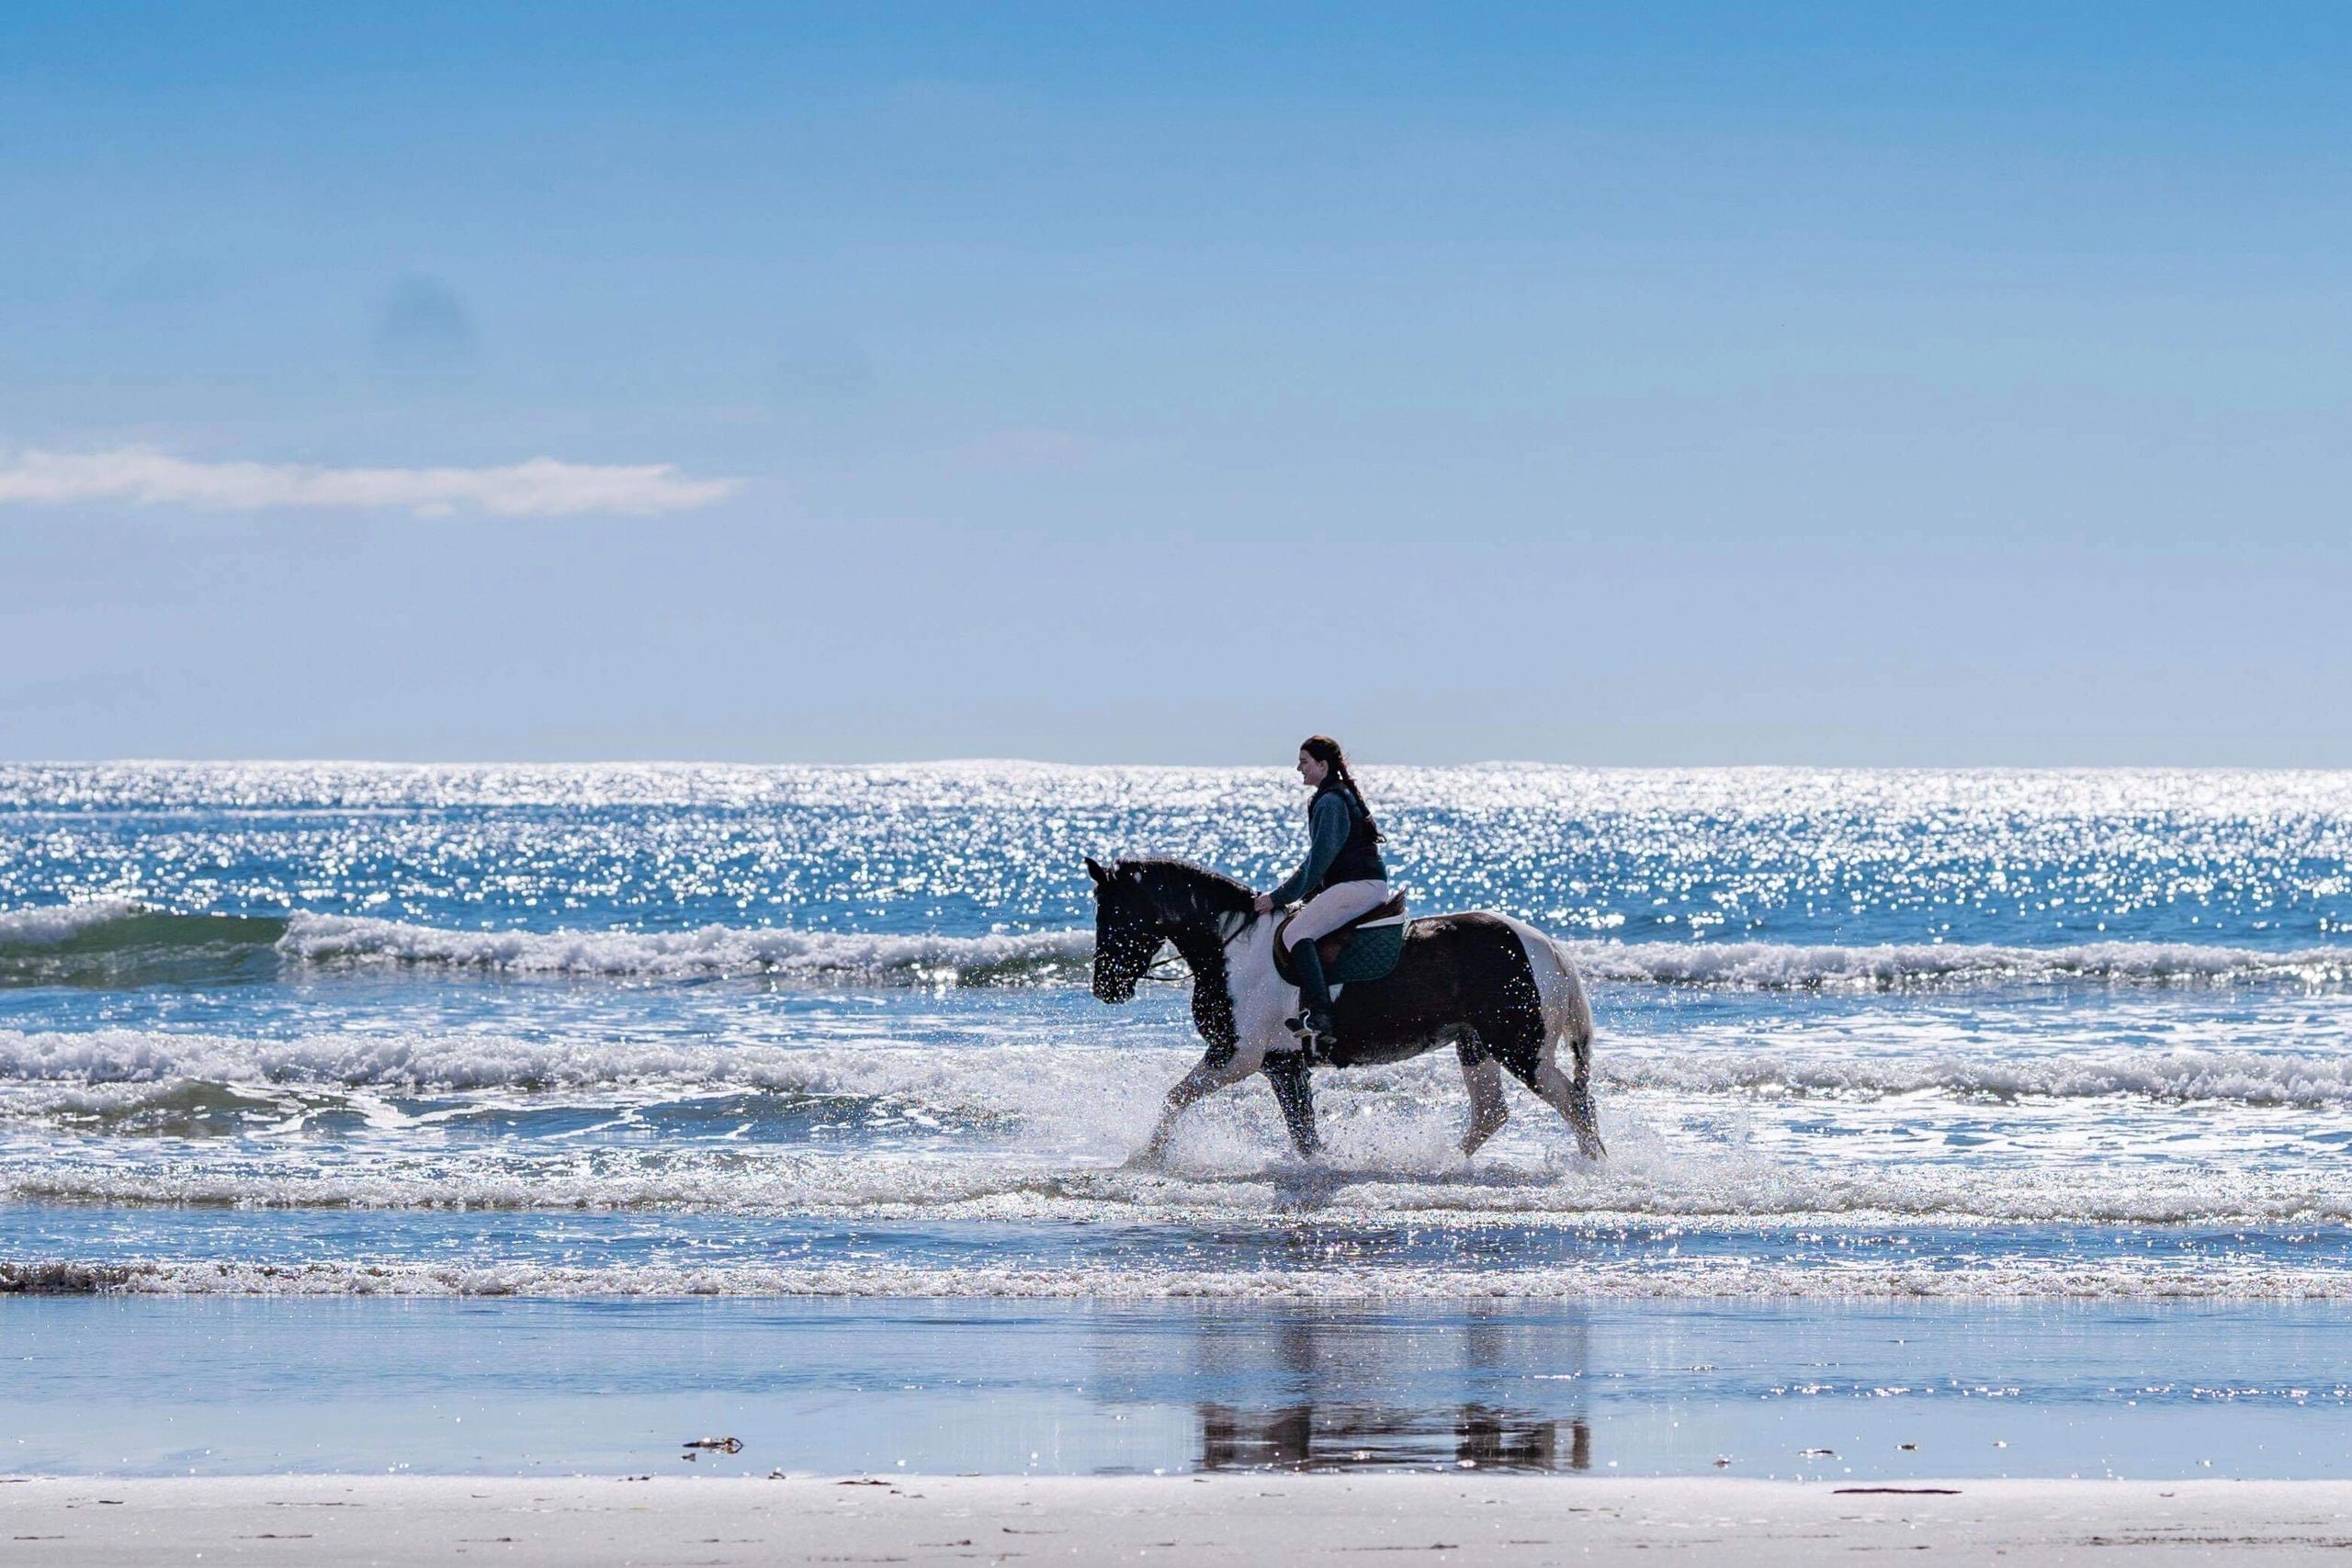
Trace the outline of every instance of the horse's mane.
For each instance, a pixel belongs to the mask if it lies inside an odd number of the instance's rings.
[[[1166,857],[1142,857],[1120,860],[1115,874],[1135,876],[1140,883],[1157,889],[1178,888],[1216,910],[1239,910],[1249,908],[1256,897],[1250,888],[1224,874],[1181,860]]]

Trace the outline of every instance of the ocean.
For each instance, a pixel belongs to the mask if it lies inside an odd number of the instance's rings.
[[[843,1437],[839,1450],[947,1468],[1051,1467],[1053,1448],[1004,1438],[1076,1387],[1069,1467],[1201,1467],[1216,1452],[1459,1464],[1467,1407],[1552,1430],[1470,1449],[1671,1470],[1721,1458],[1702,1432],[1641,1446],[1626,1418],[1596,1427],[1590,1390],[1736,1412],[1815,1383],[1816,1399],[1996,1401],[2010,1373],[1953,1348],[2035,1344],[2015,1385],[2124,1423],[2165,1404],[2281,1420],[2316,1452],[2344,1454],[2346,1394],[2315,1350],[2352,1304],[2352,773],[1599,769],[1514,765],[1363,770],[1395,877],[1419,913],[1483,907],[1532,920],[1569,946],[1591,989],[1604,1164],[1582,1163],[1560,1118],[1513,1084],[1510,1124],[1473,1160],[1453,1153],[1467,1107],[1453,1054],[1317,1077],[1326,1156],[1296,1159],[1261,1081],[1197,1107],[1159,1168],[1126,1168],[1167,1088],[1201,1054],[1181,984],[1153,981],[1119,1009],[1091,996],[1091,899],[1082,855],[1178,854],[1270,887],[1304,849],[1304,793],[1285,771],[970,763],[874,767],[176,764],[0,765],[0,1330],[22,1364],[0,1404],[49,1469],[163,1469],[238,1443],[62,1436],[50,1427],[141,1354],[166,1367],[252,1333],[281,1348],[381,1341],[389,1365],[439,1333],[604,1344],[690,1312],[698,1335],[749,1347],[810,1324],[872,1356],[838,1377],[934,1385],[937,1313],[954,1314],[995,1391],[971,1443]],[[1937,1364],[1882,1354],[1857,1382],[1745,1355],[1738,1376],[1671,1382],[1724,1338],[1831,1347],[1859,1321]],[[1260,1378],[1178,1378],[1285,1324],[1338,1345],[1354,1392],[1322,1403],[1276,1355]],[[1159,1438],[1123,1444],[1101,1393],[1157,1367]],[[1590,1348],[1672,1332],[1689,1360],[1594,1366]],[[446,1447],[390,1459],[355,1437],[305,1462],[450,1468]],[[631,1463],[587,1439],[531,1449],[533,1464]],[[1429,1347],[1481,1333],[1499,1347],[1474,1376]],[[1322,1448],[1261,1429],[1303,1407]],[[2149,1348],[2144,1367],[2116,1364],[2117,1324]],[[1351,1438],[1372,1410],[1416,1438]],[[1908,1472],[1892,1441],[1867,1473]]]

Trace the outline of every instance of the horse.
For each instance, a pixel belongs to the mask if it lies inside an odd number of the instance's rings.
[[[1459,1149],[1471,1156],[1508,1121],[1500,1072],[1507,1070],[1566,1118],[1587,1161],[1606,1157],[1589,1092],[1593,1019],[1574,964],[1553,940],[1523,920],[1476,910],[1415,919],[1408,931],[1395,969],[1384,978],[1348,983],[1334,1002],[1339,1042],[1326,1060],[1338,1068],[1405,1060],[1448,1043],[1454,1045],[1471,1102],[1471,1118]],[[1275,969],[1273,943],[1281,914],[1257,916],[1251,889],[1216,872],[1169,858],[1125,859],[1108,870],[1087,856],[1098,912],[1091,991],[1105,1004],[1126,1003],[1166,942],[1192,973],[1193,1024],[1208,1047],[1201,1061],[1167,1092],[1161,1116],[1137,1160],[1158,1159],[1183,1111],[1206,1096],[1263,1070],[1300,1156],[1317,1153],[1310,1059],[1283,1021],[1297,1010],[1297,992]],[[1562,1070],[1561,1045],[1567,1046],[1574,1071]]]

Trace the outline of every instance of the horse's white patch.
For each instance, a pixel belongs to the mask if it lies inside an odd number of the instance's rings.
[[[1556,1070],[1556,1048],[1566,1039],[1579,1052],[1589,1047],[1593,1032],[1592,1016],[1578,976],[1571,962],[1547,934],[1525,921],[1508,916],[1499,916],[1520,940],[1542,1002],[1544,1037],[1541,1063],[1544,1068]]]

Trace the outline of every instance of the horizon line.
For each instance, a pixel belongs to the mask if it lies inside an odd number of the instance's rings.
[[[102,758],[0,759],[0,768],[164,767],[345,767],[372,769],[543,768],[548,769],[650,768],[824,769],[1025,767],[1075,770],[1230,771],[1289,772],[1288,763],[1212,761],[1082,761],[1005,756],[837,760],[765,760],[669,758],[526,759],[510,758],[220,757],[125,756]],[[1453,770],[1521,768],[1626,773],[1780,772],[1856,773],[2352,773],[2352,765],[2207,762],[1608,762],[1499,758],[1437,762],[1351,758],[1351,765],[1365,768]]]

